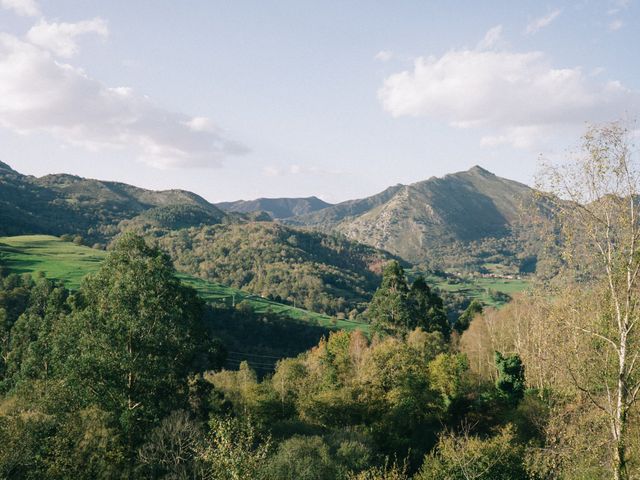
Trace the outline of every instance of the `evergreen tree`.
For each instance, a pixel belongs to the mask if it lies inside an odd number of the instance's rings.
[[[410,293],[410,297],[413,303],[414,313],[409,329],[412,330],[419,327],[428,332],[441,332],[446,339],[449,336],[451,329],[444,307],[442,299],[434,292],[432,292],[423,276],[418,276],[411,285]]]
[[[454,329],[461,335],[469,326],[473,318],[477,315],[483,313],[483,305],[481,301],[474,299],[460,316],[457,320],[454,325]]]
[[[384,267],[381,285],[375,293],[370,303],[367,313],[374,329],[379,332],[390,334],[403,333],[409,330],[415,313],[410,301],[410,293],[403,268],[397,261],[391,261]]]
[[[524,366],[519,355],[515,354],[504,356],[499,352],[495,352],[495,364],[498,371],[498,377],[496,381],[496,387],[501,393],[510,403],[515,404],[519,403],[524,396],[525,386],[525,379]]]

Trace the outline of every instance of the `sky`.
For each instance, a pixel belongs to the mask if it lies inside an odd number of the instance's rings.
[[[69,173],[87,177],[120,181],[152,189],[180,188],[196,192],[211,201],[314,195],[331,202],[368,196],[398,183],[410,183],[480,165],[501,176],[532,184],[540,159],[563,159],[577,144],[587,124],[621,119],[633,123],[640,111],[640,0],[585,0],[569,2],[495,1],[219,0],[0,0],[0,160],[25,174]]]

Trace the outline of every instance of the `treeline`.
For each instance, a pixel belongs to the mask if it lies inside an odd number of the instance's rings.
[[[508,479],[527,478],[527,452],[523,445],[537,440],[534,432],[538,402],[535,396],[524,392],[524,371],[516,356],[496,357],[499,374],[497,382],[484,381],[469,370],[466,357],[452,349],[439,332],[427,333],[418,328],[401,338],[389,336],[371,341],[361,333],[334,332],[310,351],[296,358],[279,361],[274,375],[259,382],[254,371],[244,363],[238,371],[226,371],[207,376],[222,396],[236,419],[252,428],[266,458],[243,478],[326,479],[375,479],[400,478],[433,479],[464,478],[465,468],[483,476],[474,478]],[[450,433],[463,432],[468,428],[474,429],[467,436]]]

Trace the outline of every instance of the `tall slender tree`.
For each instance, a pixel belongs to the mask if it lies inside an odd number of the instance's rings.
[[[385,266],[381,284],[375,293],[370,303],[367,314],[373,325],[374,329],[382,333],[393,334],[405,332],[409,330],[414,312],[411,305],[409,289],[403,268],[397,261],[391,261]]]
[[[629,130],[621,121],[603,125],[590,127],[584,137],[581,151],[566,163],[545,165],[540,185],[543,190],[552,194],[547,197],[561,218],[566,260],[575,270],[594,281],[594,293],[599,293],[595,309],[588,315],[576,314],[580,308],[568,308],[558,316],[566,327],[569,340],[567,346],[574,346],[577,362],[567,366],[576,386],[603,412],[609,422],[612,450],[611,469],[614,480],[629,479],[627,464],[628,426],[631,412],[635,409],[640,391],[639,359],[640,355],[639,312],[640,298],[640,227],[638,205],[640,190],[640,172],[637,155],[630,141]],[[582,368],[584,358],[589,358],[588,372]]]

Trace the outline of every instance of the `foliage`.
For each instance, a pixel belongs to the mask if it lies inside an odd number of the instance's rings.
[[[269,477],[284,480],[331,480],[337,477],[337,466],[331,456],[328,444],[319,436],[293,436],[280,444],[276,453],[269,461]]]
[[[260,441],[254,428],[248,420],[238,420],[230,418],[215,418],[210,423],[211,434],[208,439],[207,444],[201,454],[202,460],[205,464],[207,478],[214,480],[254,480],[267,479],[266,464],[270,448],[270,442],[269,438]]]
[[[63,281],[67,288],[77,290],[85,276],[96,271],[104,260],[107,252],[74,245],[52,236],[40,235],[5,237],[0,239],[0,257],[6,271],[19,274],[30,273],[37,276],[42,272],[49,278]],[[336,320],[331,317],[280,303],[243,291],[184,274],[177,274],[182,282],[196,289],[202,299],[221,309],[230,308],[236,303],[246,301],[257,315],[272,317],[276,315],[284,319],[306,322],[312,325],[320,324],[327,328],[368,329],[365,323],[343,320]],[[313,340],[315,344],[320,335]]]
[[[148,230],[147,235],[169,252],[178,269],[205,279],[245,290],[260,296],[313,311],[331,314],[342,312],[346,315],[353,309],[362,310],[362,304],[369,300],[379,280],[375,271],[380,263],[392,258],[389,254],[339,236],[297,230],[269,222],[223,224],[176,231]]]
[[[429,332],[437,331],[448,337],[451,329],[444,308],[442,299],[430,289],[423,277],[417,277],[409,288],[403,267],[396,261],[391,261],[383,268],[383,276],[381,284],[374,295],[368,307],[367,314],[375,330],[381,333],[402,335],[416,328],[421,328]]]
[[[495,352],[495,362],[498,373],[496,381],[496,387],[507,400],[513,404],[516,404],[523,398],[525,389],[525,382],[524,367],[521,359],[518,354],[513,354],[505,356],[499,352]]]
[[[131,236],[121,240],[98,271],[86,280],[77,294],[72,295],[60,285],[45,278],[31,279],[14,275],[2,279],[2,306],[4,326],[11,326],[4,334],[2,382],[8,394],[0,406],[0,435],[9,439],[0,448],[3,469],[13,472],[11,478],[112,478],[116,471],[133,477],[138,461],[137,451],[152,428],[175,409],[190,407],[188,374],[196,369],[215,367],[218,360],[201,321],[202,306],[194,290],[181,285],[166,255],[146,245],[141,238]]]
[[[474,299],[465,310],[458,318],[454,325],[454,329],[461,335],[469,326],[473,317],[483,312],[483,306],[481,302],[476,299]]]
[[[530,478],[524,466],[524,448],[514,443],[515,439],[512,428],[506,427],[493,437],[486,439],[476,437],[466,434],[459,436],[448,434],[442,435],[434,452],[427,456],[419,474],[415,478],[419,480],[522,480]]]

